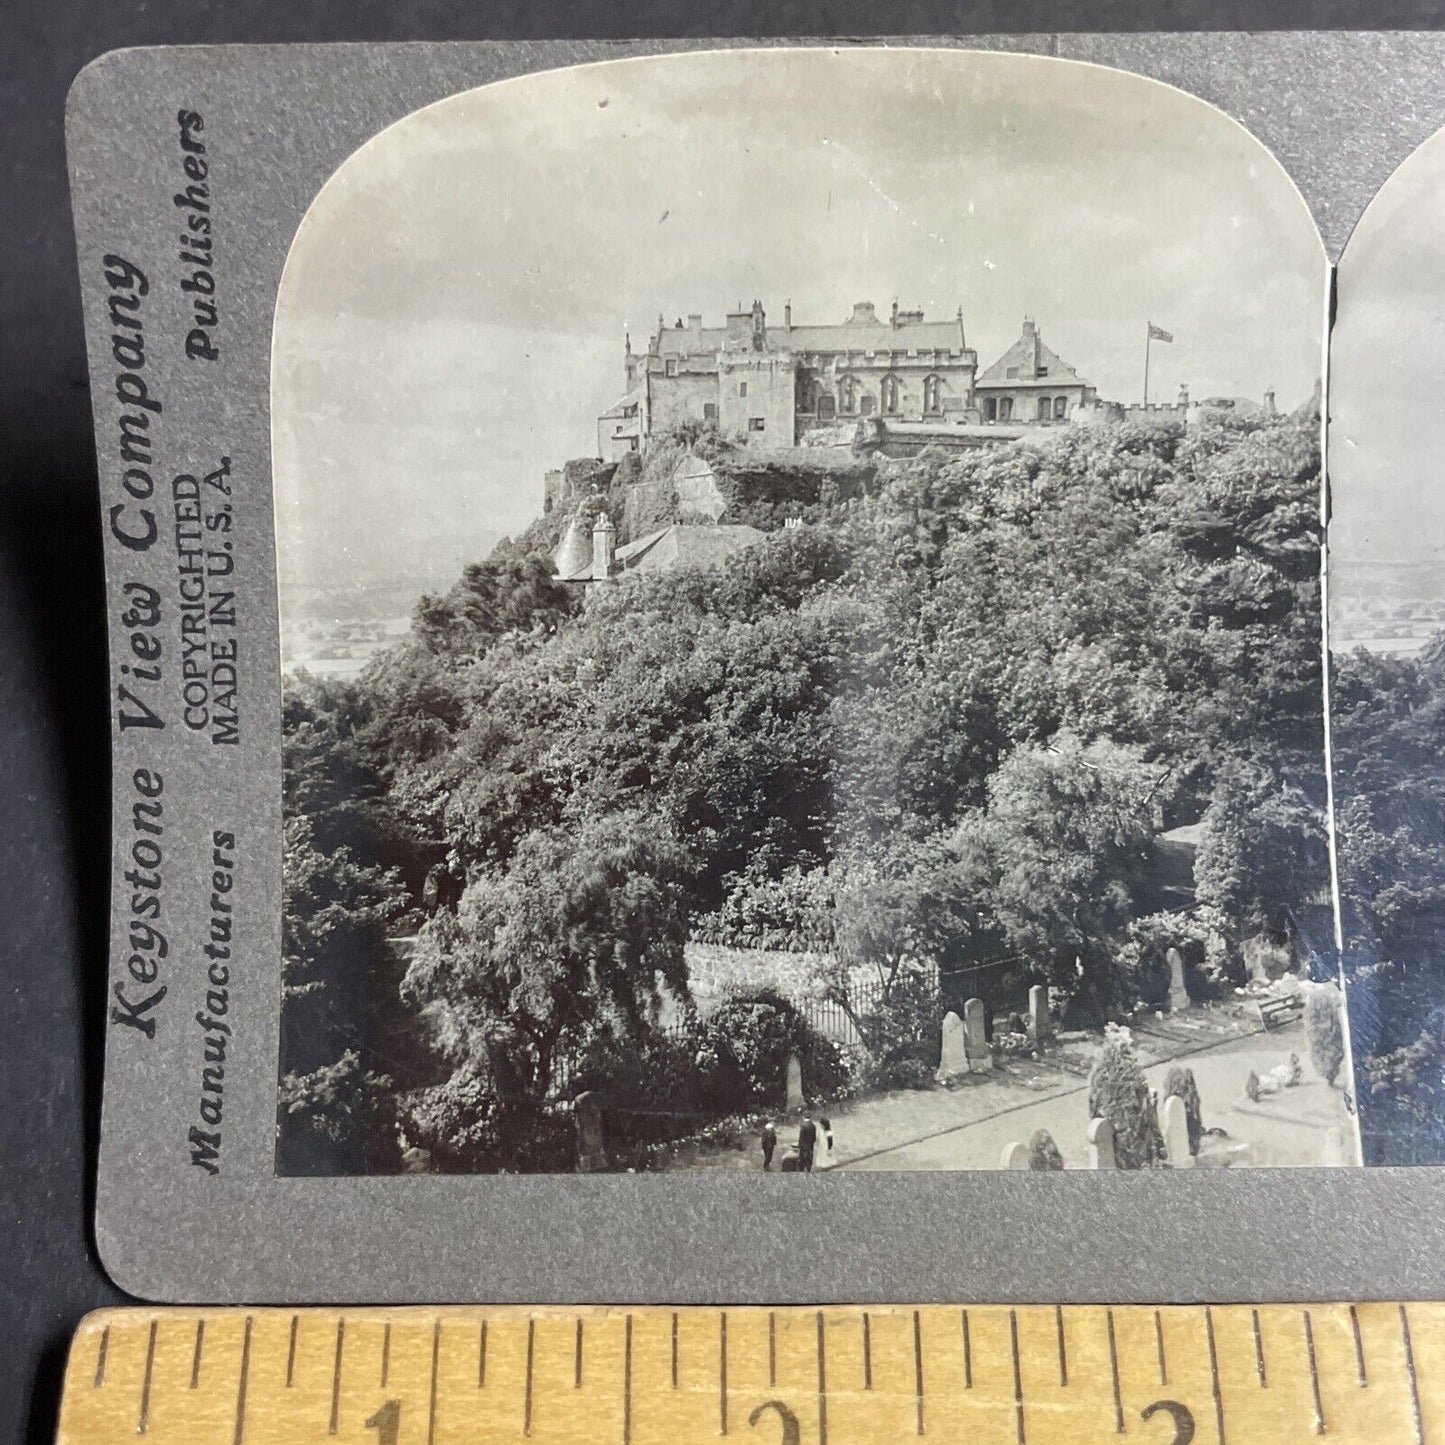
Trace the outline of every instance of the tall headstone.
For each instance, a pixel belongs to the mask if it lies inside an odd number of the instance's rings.
[[[1190,1146],[1189,1129],[1187,1108],[1184,1099],[1177,1095],[1170,1095],[1164,1101],[1161,1113],[1161,1128],[1164,1140],[1166,1160],[1170,1168],[1191,1168],[1195,1162]]]
[[[969,1071],[975,1073],[988,1073],[993,1067],[992,1052],[987,1039],[984,1003],[976,997],[965,1002],[964,1019],[964,1043]]]
[[[602,1100],[594,1091],[587,1091],[577,1096],[572,1106],[577,1148],[577,1172],[585,1173],[606,1171],[607,1162],[603,1140]]]
[[[1182,1012],[1191,1005],[1185,982],[1184,962],[1181,953],[1177,948],[1172,947],[1167,951],[1166,958],[1170,971],[1170,980],[1169,999],[1171,1012]]]
[[[969,1061],[965,1046],[965,1024],[957,1013],[950,1011],[943,1019],[941,1037],[941,1057],[936,1076],[939,1082],[946,1082],[950,1077],[969,1072]]]
[[[1113,1169],[1117,1167],[1115,1153],[1113,1124],[1107,1118],[1099,1117],[1091,1120],[1087,1131],[1088,1153],[1088,1167],[1095,1169]]]
[[[786,1078],[786,1091],[785,1108],[791,1112],[802,1108],[804,1103],[801,1060],[794,1054],[790,1054],[787,1061]]]
[[[1004,1146],[1001,1157],[1001,1168],[1008,1170],[1019,1170],[1028,1171],[1030,1167],[1029,1150],[1023,1143],[1013,1142]]]
[[[1033,1047],[1040,1050],[1044,1047],[1050,1032],[1047,988],[1041,985],[1030,986],[1028,997],[1028,1034]]]

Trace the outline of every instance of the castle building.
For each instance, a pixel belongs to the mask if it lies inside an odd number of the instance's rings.
[[[1098,399],[1096,389],[1082,378],[1076,370],[1044,344],[1034,319],[1025,317],[1020,337],[999,359],[976,379],[975,392],[983,423],[1046,425],[1070,420],[1080,407]]]
[[[791,304],[785,305],[782,326],[769,325],[760,300],[728,314],[723,327],[705,327],[700,313],[667,327],[662,317],[643,354],[635,353],[628,338],[625,355],[626,393],[598,419],[598,455],[609,462],[641,448],[649,436],[686,421],[715,425],[722,434],[768,449],[806,444],[810,434],[832,430],[871,416],[917,422],[966,422],[980,419],[975,398],[977,355],[966,343],[961,308],[953,320],[929,322],[922,311],[893,308],[886,318],[879,317],[872,302],[857,302],[849,319],[835,325],[793,325]]]

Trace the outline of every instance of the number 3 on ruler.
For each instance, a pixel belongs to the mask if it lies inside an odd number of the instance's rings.
[[[375,1428],[378,1434],[378,1445],[397,1445],[399,1437],[400,1402],[393,1399],[385,1402],[365,1423],[365,1428]]]

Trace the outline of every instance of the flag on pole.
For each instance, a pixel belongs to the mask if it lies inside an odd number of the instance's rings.
[[[1148,324],[1148,339],[1152,341],[1158,341],[1166,343],[1173,343],[1173,334],[1156,325],[1151,320]]]

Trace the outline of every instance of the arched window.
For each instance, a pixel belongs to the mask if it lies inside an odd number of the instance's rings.
[[[874,409],[874,400],[871,394],[864,392],[859,399],[859,413],[864,416],[871,415]]]
[[[1058,420],[1063,420],[1067,418],[1067,398],[1062,396],[1055,398],[1054,407],[1054,418]]]
[[[941,412],[941,387],[942,379],[937,375],[931,375],[925,378],[923,392],[925,413],[935,415]]]
[[[893,414],[899,410],[899,382],[897,376],[888,375],[883,378],[881,385],[881,408],[884,413]]]
[[[1007,422],[1012,419],[1013,411],[1013,397],[1001,397],[998,404],[998,419],[1003,422]]]
[[[998,417],[998,403],[996,398],[992,397],[987,397],[984,402],[984,417],[987,422],[995,422]]]
[[[857,381],[852,375],[846,375],[838,382],[838,397],[840,410],[847,415],[855,411],[857,403]]]
[[[835,403],[832,394],[821,389],[817,396],[817,415],[820,421],[833,419],[835,412]]]
[[[1042,422],[1047,422],[1052,418],[1053,412],[1052,398],[1045,396],[1039,396],[1037,403],[1037,419]]]

